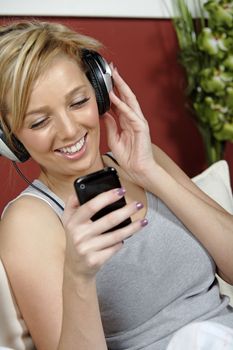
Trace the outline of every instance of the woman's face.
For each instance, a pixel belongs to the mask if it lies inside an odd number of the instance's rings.
[[[44,173],[48,176],[58,177],[69,176],[75,176],[99,169],[102,165],[99,149],[99,114],[94,91],[86,76],[81,70],[76,62],[66,57],[55,58],[51,65],[38,79],[35,83],[31,94],[28,107],[22,128],[15,134],[23,144],[30,154],[33,159],[40,165]]]

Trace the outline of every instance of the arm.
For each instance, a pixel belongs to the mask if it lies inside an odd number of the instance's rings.
[[[107,350],[102,324],[100,317],[99,307],[97,298],[95,281],[87,282],[80,280],[70,272],[65,262],[63,284],[63,311],[62,328],[58,348],[57,350],[78,349],[94,349],[97,345],[99,350]]]
[[[66,205],[66,211],[62,219],[66,233],[66,248],[64,268],[63,287],[63,315],[62,330],[58,350],[77,349],[77,344],[81,344],[80,349],[85,350],[94,349],[103,350],[107,350],[100,314],[96,290],[95,276],[100,266],[122,247],[122,241],[140,228],[140,222],[135,222],[122,230],[118,230],[118,234],[112,233],[101,235],[101,244],[91,253],[89,244],[85,236],[89,234],[86,230],[90,224],[85,222],[85,216],[89,219],[100,207],[95,207],[93,212],[93,206],[94,202],[90,201],[88,210],[82,210],[78,216],[77,213],[78,205],[76,196],[70,198]],[[135,211],[135,203],[131,203],[128,209],[125,208],[119,211],[117,220],[121,221]],[[83,228],[85,234],[81,238],[77,229],[80,219],[82,216]],[[109,216],[110,221],[106,225],[115,226],[115,213]],[[106,206],[108,193],[100,195],[104,201],[101,205],[101,207]],[[115,191],[110,191],[113,195],[113,199],[119,199],[119,195],[116,196]],[[105,226],[104,231],[110,227]]]
[[[107,131],[109,146],[117,160],[129,178],[140,186],[150,191],[160,198],[164,202],[203,245],[209,252],[215,261],[220,277],[233,284],[233,216],[228,213],[199,189],[169,157],[157,147],[151,145],[150,134],[148,124],[143,115],[135,97],[130,89],[119,75],[117,70],[113,69],[113,76],[118,95],[113,92],[110,95],[114,114],[118,116],[120,127],[119,131],[112,115],[107,112],[105,120]]]
[[[79,208],[76,198],[68,202],[64,213],[63,224],[47,204],[33,197],[22,197],[9,207],[3,218],[1,225],[0,245],[1,257],[4,262],[18,305],[31,334],[37,350],[73,349],[89,350],[95,348],[106,350],[106,346],[99,311],[95,282],[95,275],[101,266],[122,247],[122,241],[137,231],[141,227],[140,222],[135,222],[124,228],[103,235],[101,234],[137,211],[135,203],[131,203],[95,222],[90,221],[90,217],[97,211],[108,204],[119,199],[119,195],[114,190],[102,194]]]
[[[107,349],[100,315],[96,289],[95,278],[84,278],[77,272],[78,265],[75,238],[73,235],[73,227],[70,231],[67,227],[66,235],[67,233],[67,241],[65,255],[63,282],[63,312],[62,327],[58,350],[78,349],[77,344],[82,344],[81,349],[95,349],[98,345],[98,349],[103,350]],[[66,210],[68,211],[63,218],[64,226],[65,228],[68,223],[73,211],[77,209],[77,203],[76,198],[70,198],[66,206]]]
[[[152,144],[152,148],[154,160],[158,164],[169,174],[178,182],[188,189],[196,195],[201,199],[205,201],[212,206],[221,210],[224,212],[226,211],[216,202],[210,197],[203,192],[185,173],[170,157],[157,146]]]
[[[220,276],[229,283],[233,284],[233,259],[232,255],[233,247],[233,216],[223,209],[216,203],[194,186],[192,182],[187,181],[186,177],[180,176],[176,178],[163,168],[156,164],[153,169],[158,174],[153,179],[147,176],[147,185],[151,191],[164,201],[167,205],[184,224],[203,245],[208,251],[215,261]]]
[[[61,224],[56,216],[46,203],[31,197],[22,197],[9,207],[4,216],[1,222],[0,235],[0,251],[15,298],[23,318],[27,326],[37,349],[56,349],[61,328],[62,306],[62,276],[65,242],[65,237]]]

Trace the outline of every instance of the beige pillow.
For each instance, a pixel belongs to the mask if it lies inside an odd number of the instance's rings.
[[[199,187],[212,198],[221,205],[224,209],[233,214],[233,202],[232,191],[230,181],[230,177],[228,163],[224,160],[220,160],[209,167],[200,174],[196,176],[192,179],[197,185]]]
[[[0,346],[3,346],[11,348],[15,350],[30,350],[35,349],[28,331],[24,321],[22,318],[14,299],[3,264],[0,259]]]
[[[233,215],[233,199],[231,186],[230,181],[230,177],[228,164],[224,159],[215,163],[208,168],[200,174],[193,178],[193,181],[206,193],[217,202],[226,210]],[[227,283],[218,276],[217,277],[219,282],[220,288],[221,293],[230,297],[230,303],[233,307],[233,286]]]

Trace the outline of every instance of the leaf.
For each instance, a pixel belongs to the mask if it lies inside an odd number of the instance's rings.
[[[193,4],[196,12],[200,16],[194,19],[190,10],[187,4],[186,0],[173,0],[174,17],[172,18],[180,50],[178,56],[179,63],[184,67],[187,77],[187,84],[186,93],[188,97],[188,107],[193,110],[197,125],[209,150],[208,154],[220,154],[219,149],[221,149],[226,141],[233,141],[233,0],[209,0],[203,4],[203,0],[193,0]]]

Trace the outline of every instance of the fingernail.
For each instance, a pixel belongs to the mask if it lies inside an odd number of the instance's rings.
[[[146,226],[148,223],[148,221],[145,217],[144,219],[140,221],[142,227]]]
[[[139,210],[143,208],[144,207],[143,203],[139,202],[136,203],[136,208]]]
[[[112,70],[114,69],[114,67],[113,62],[110,62],[109,65]]]
[[[123,196],[126,192],[125,188],[123,186],[122,188],[118,188],[116,191],[116,192],[118,195],[119,196]]]

